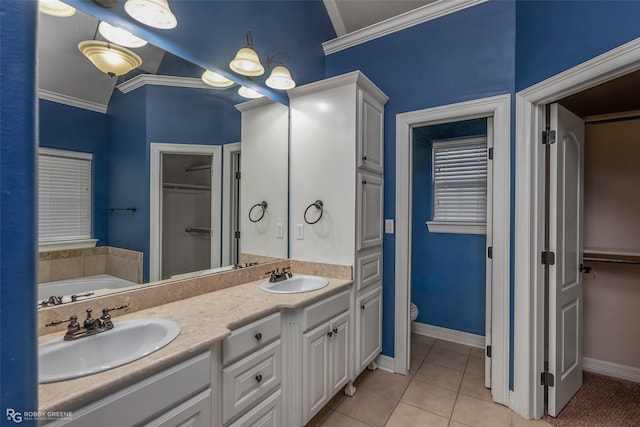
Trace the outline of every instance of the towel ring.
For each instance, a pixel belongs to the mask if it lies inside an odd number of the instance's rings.
[[[304,215],[304,219],[307,224],[311,225],[316,223],[322,218],[323,212],[323,202],[320,200],[316,200],[316,201],[308,206],[305,210]],[[307,215],[309,210],[312,207],[314,207],[321,212],[319,216],[316,220],[311,222],[307,219]]]
[[[266,201],[262,201],[262,202],[256,204],[252,206],[249,212],[248,217],[249,215],[249,220],[254,223],[259,222],[264,216],[268,205]],[[261,208],[262,210],[260,214],[259,218],[258,218],[254,220],[252,214],[255,208]]]

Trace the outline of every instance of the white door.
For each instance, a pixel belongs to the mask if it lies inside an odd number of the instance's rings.
[[[486,223],[486,246],[487,252],[485,290],[486,290],[485,327],[485,388],[491,388],[491,358],[489,349],[492,347],[492,305],[493,277],[492,273],[493,241],[493,178],[493,117],[487,117],[487,204],[486,208],[487,212]],[[488,255],[491,250],[491,257]]]
[[[549,230],[549,250],[555,254],[555,261],[549,268],[549,372],[553,377],[553,386],[549,385],[548,392],[548,411],[551,416],[556,416],[582,385],[582,331],[583,285],[579,268],[582,256],[583,169],[584,149],[584,124],[582,120],[558,104],[551,104],[551,129],[556,131],[556,142],[550,145]]]
[[[349,381],[349,345],[350,341],[349,332],[349,320],[350,312],[346,312],[331,321],[330,352],[331,350],[330,365],[331,378],[330,387],[330,395],[333,396]]]

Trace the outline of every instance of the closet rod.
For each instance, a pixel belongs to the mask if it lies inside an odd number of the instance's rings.
[[[202,165],[198,165],[190,166],[185,168],[185,172],[189,172],[194,171],[211,169],[212,168],[211,164],[206,164]]]
[[[627,264],[639,264],[640,266],[640,260],[619,259],[615,258],[599,258],[585,257],[582,261],[589,262],[587,261],[598,262],[606,262],[610,263]]]

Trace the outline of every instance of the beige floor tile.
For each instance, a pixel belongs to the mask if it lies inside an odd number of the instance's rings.
[[[396,401],[400,400],[402,395],[411,381],[411,376],[406,376],[387,372],[379,369],[370,373],[360,384],[359,388],[377,393]]]
[[[410,362],[408,375],[412,377],[416,374],[416,373],[420,368],[423,363],[424,359],[426,358],[426,354],[421,356],[415,357],[412,356],[410,359]]]
[[[434,338],[423,335],[412,333],[411,336],[411,345],[414,346],[418,345],[419,346],[426,347],[429,349],[432,347],[436,340]]]
[[[410,384],[401,399],[400,401],[444,417],[450,418],[456,401],[456,392],[449,390],[430,384],[414,380]]]
[[[330,414],[328,418],[323,422],[322,427],[370,427],[364,423],[341,413],[335,411]]]
[[[485,401],[461,394],[459,395],[455,405],[451,419],[471,427],[511,427],[511,410],[498,404]]]
[[[304,427],[317,427],[321,426],[326,419],[330,416],[333,411],[334,410],[327,405],[325,405]]]
[[[473,352],[468,361],[465,372],[477,375],[484,375],[485,369],[485,361],[484,357],[480,358],[473,355]]]
[[[385,427],[447,427],[449,422],[448,418],[443,417],[400,402],[385,425]]]
[[[430,363],[423,363],[414,378],[414,379],[444,388],[453,391],[458,392],[463,376],[463,372],[443,366]]]
[[[479,357],[484,359],[485,355],[485,350],[486,349],[482,348],[473,347],[471,351],[471,356],[474,357]]]
[[[454,369],[461,371],[464,371],[468,359],[468,355],[466,355],[448,350],[434,348],[430,351],[425,360],[426,362],[448,367]]]
[[[490,390],[485,387],[485,382],[484,376],[476,375],[467,372],[464,375],[460,389],[460,394],[461,394],[477,398],[483,400],[491,402],[493,401]]]
[[[469,427],[461,423],[451,420],[450,421],[448,426],[451,427]]]
[[[375,427],[382,427],[389,417],[396,405],[396,401],[376,393],[363,389],[357,391],[353,397],[349,397],[343,400],[341,404],[336,409],[336,411]]]
[[[411,343],[410,356],[413,358],[420,358],[420,357],[424,358],[429,352],[431,348],[431,346],[416,345],[412,344]]]
[[[346,397],[345,393],[344,395],[344,390],[342,390],[336,394],[327,404],[326,406],[327,406],[332,409],[334,409],[338,407]]]
[[[553,427],[549,423],[544,420],[527,420],[522,417],[518,414],[512,411],[512,427]]]
[[[471,347],[469,346],[458,343],[442,340],[436,340],[433,346],[433,349],[439,349],[451,351],[462,354],[467,355],[471,354]]]

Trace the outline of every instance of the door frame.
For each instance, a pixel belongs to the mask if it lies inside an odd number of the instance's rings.
[[[232,226],[233,222],[231,217],[234,210],[232,204],[233,197],[232,196],[233,183],[235,179],[233,175],[232,160],[233,156],[241,154],[241,142],[226,144],[222,146],[223,153],[222,166],[223,175],[222,176],[222,242],[222,266],[231,265],[231,261],[232,233],[233,233]],[[240,201],[238,199],[238,210]]]
[[[216,204],[221,205],[222,184],[221,180],[222,160],[222,146],[187,144],[157,143],[150,143],[150,182],[149,191],[150,195],[149,220],[150,227],[149,232],[149,281],[157,281],[161,279],[162,228],[162,154],[208,155],[212,155],[212,164],[211,177],[218,177],[214,182],[212,178],[211,195],[211,226],[217,225],[220,229],[221,219],[221,208],[213,209]],[[211,257],[212,263],[216,260],[220,261],[221,241],[211,239]]]
[[[509,287],[510,279],[511,167],[510,142],[511,94],[496,96],[404,113],[396,115],[396,216],[395,281],[395,346],[394,369],[396,373],[406,374],[409,368],[411,323],[409,319],[411,271],[412,137],[412,128],[417,127],[478,118],[493,117],[494,168],[493,189],[493,249],[492,326],[492,394],[494,401],[505,405],[509,405],[509,358],[510,306]]]
[[[541,418],[544,410],[544,387],[540,385],[539,377],[544,368],[544,267],[540,262],[540,253],[544,250],[545,210],[544,188],[545,170],[545,158],[540,136],[545,127],[545,108],[546,104],[640,69],[640,37],[517,93],[516,98],[516,151],[515,250],[513,389],[513,409],[525,418]]]

